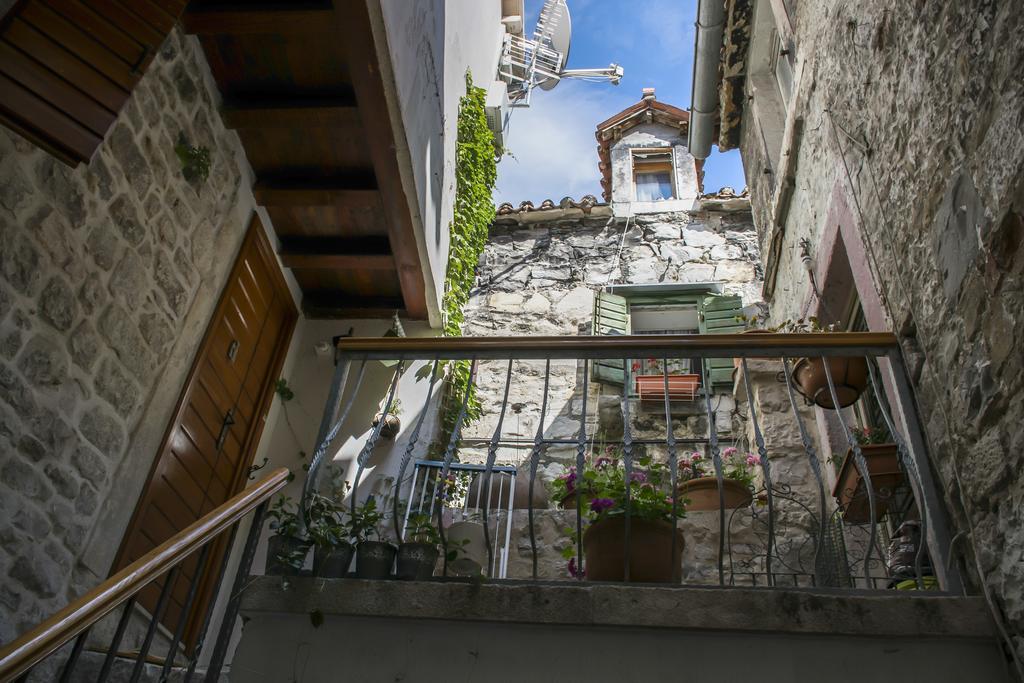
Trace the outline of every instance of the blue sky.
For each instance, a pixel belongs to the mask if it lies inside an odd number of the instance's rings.
[[[547,198],[557,201],[566,196],[600,195],[598,163],[594,133],[596,124],[640,100],[643,87],[655,87],[658,100],[686,109],[690,102],[696,0],[568,0],[573,26],[569,68],[596,68],[616,61],[626,72],[618,86],[567,80],[551,91],[534,91],[531,107],[513,110],[505,146],[512,151],[498,164],[498,180],[494,195],[496,202],[509,201],[516,205],[527,199],[537,203]],[[705,167],[705,191],[729,185],[739,191],[745,184],[739,153],[735,150],[721,154],[715,147]],[[527,35],[531,34],[543,0],[526,0]]]

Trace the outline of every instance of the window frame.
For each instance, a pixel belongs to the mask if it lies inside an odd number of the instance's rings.
[[[640,202],[672,201],[678,199],[678,189],[676,179],[677,171],[674,151],[672,147],[638,147],[629,149],[630,155],[631,188],[633,201]],[[639,159],[639,155],[663,155],[667,157],[670,191],[670,197],[653,200],[639,200],[637,181],[638,171],[638,162],[641,167],[645,164],[652,165],[666,163],[658,161],[648,161]]]

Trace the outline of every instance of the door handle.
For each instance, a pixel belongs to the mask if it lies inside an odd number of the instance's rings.
[[[227,351],[227,357],[230,361],[234,361],[237,355],[240,344],[239,344],[238,340],[232,340]]]
[[[235,409],[231,407],[225,416],[216,443],[216,452],[221,452],[229,432],[231,426],[235,424],[234,413]]]

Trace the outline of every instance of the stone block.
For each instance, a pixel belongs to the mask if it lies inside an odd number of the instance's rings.
[[[123,426],[109,411],[99,406],[93,406],[84,412],[79,422],[79,429],[87,441],[111,458],[119,458],[125,444],[125,435]]]
[[[140,219],[137,206],[123,193],[113,200],[109,207],[109,212],[113,222],[126,242],[132,246],[138,247],[146,237],[146,231]]]
[[[99,503],[97,490],[91,484],[84,482],[81,485],[78,495],[74,500],[76,513],[90,518],[98,508]]]
[[[0,399],[9,405],[19,417],[26,419],[36,412],[37,405],[31,391],[21,378],[11,369],[5,366],[0,366]]]
[[[109,134],[108,139],[112,156],[117,162],[136,197],[141,199],[152,185],[153,180],[151,171],[144,156],[129,127],[123,119],[117,123],[113,132]],[[126,236],[130,243],[137,244],[130,239]],[[113,213],[113,203],[111,207]]]
[[[44,471],[50,483],[58,494],[70,500],[74,500],[79,493],[80,483],[77,477],[71,469],[55,463],[49,463],[45,466]]]
[[[550,309],[550,302],[542,293],[534,293],[524,302],[522,310],[528,313],[539,314],[546,314]]]
[[[125,310],[113,303],[99,319],[99,330],[121,361],[141,382],[146,383],[155,375],[157,362],[134,321]]]
[[[670,223],[655,223],[647,227],[644,234],[648,239],[661,240],[679,240],[681,233],[680,226]]]
[[[588,319],[592,316],[594,308],[594,293],[591,288],[579,286],[572,289],[554,305],[554,312],[563,319],[578,320]]]
[[[10,577],[28,590],[43,598],[53,597],[64,587],[65,575],[64,568],[37,545],[31,544],[26,549],[25,553],[16,559],[9,572]]]
[[[87,238],[86,243],[86,248],[97,265],[104,270],[109,271],[117,261],[120,248],[119,240],[109,224],[103,223],[93,228]]]
[[[33,199],[33,187],[11,156],[12,161],[4,165],[2,173],[4,180],[0,185],[0,205],[15,215],[31,206]]]
[[[145,300],[150,282],[150,276],[147,268],[142,259],[135,250],[127,249],[124,254],[111,273],[109,281],[109,289],[112,295],[123,300],[129,309],[138,309]]]
[[[42,475],[32,466],[17,457],[11,457],[0,470],[0,480],[12,491],[17,491],[22,495],[30,499],[44,502],[50,499],[53,494],[52,488]]]
[[[12,523],[15,528],[25,533],[34,539],[39,540],[44,539],[48,534],[52,527],[47,517],[36,509],[33,505],[23,503],[18,506],[16,511],[13,516]]]
[[[89,273],[81,283],[79,290],[78,298],[85,314],[90,315],[104,305],[108,298],[99,274],[95,273]]]
[[[700,247],[712,247],[722,245],[726,242],[725,237],[715,232],[707,230],[701,230],[686,228],[682,228],[682,235],[684,242],[687,246]]]
[[[189,300],[189,295],[175,273],[170,256],[161,250],[157,252],[154,261],[154,280],[165,296],[168,305],[175,317],[180,318],[184,313]]]
[[[89,320],[83,320],[68,337],[67,341],[68,349],[75,364],[87,371],[91,370],[98,356],[101,340]]]
[[[704,258],[705,254],[705,249],[701,247],[687,246],[679,242],[668,242],[658,245],[661,251],[662,257],[673,263],[678,264],[700,260]]]
[[[685,283],[708,282],[715,280],[715,273],[716,269],[714,265],[697,263],[687,263],[680,266],[677,281]]]
[[[489,307],[500,312],[518,312],[525,298],[523,294],[516,292],[499,292],[489,296],[487,302]]]
[[[100,366],[94,378],[94,384],[97,394],[107,401],[122,418],[129,419],[138,405],[140,397],[140,392],[133,380],[117,361],[107,357]]]
[[[0,271],[7,282],[16,290],[25,296],[32,297],[36,295],[41,278],[41,255],[38,249],[27,239],[21,235],[17,235],[12,243],[6,243],[0,253]]]
[[[46,446],[33,436],[25,434],[18,441],[18,452],[33,462],[40,462],[48,453]]]
[[[102,486],[106,481],[108,474],[107,468],[108,464],[106,459],[86,444],[79,444],[71,453],[70,461],[82,477],[98,486]]]
[[[41,317],[58,330],[63,332],[69,330],[77,314],[77,305],[75,295],[67,281],[62,276],[54,276],[48,281],[39,298],[39,310]]]
[[[164,357],[174,339],[174,332],[163,313],[154,311],[141,314],[139,318],[139,329],[145,341],[158,357]]]
[[[67,381],[68,360],[66,351],[52,338],[46,335],[36,334],[27,342],[18,359],[18,367],[28,382],[33,385],[44,388],[58,386]]]
[[[715,261],[726,260],[738,260],[743,258],[743,250],[739,247],[733,244],[725,244],[712,247],[710,251],[710,259]]]
[[[734,282],[748,282],[754,279],[755,275],[755,269],[753,263],[741,261],[734,261],[730,262],[719,262],[715,267],[715,279],[719,281]]]

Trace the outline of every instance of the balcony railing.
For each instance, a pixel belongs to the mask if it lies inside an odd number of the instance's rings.
[[[689,335],[673,336],[377,339],[339,338],[333,383],[303,498],[315,491],[328,447],[356,401],[367,400],[358,391],[371,360],[398,361],[382,403],[385,413],[398,397],[399,380],[416,365],[428,385],[426,402],[400,446],[392,493],[395,519],[412,508],[428,511],[444,545],[435,576],[453,575],[448,533],[455,512],[478,511],[487,558],[478,562],[482,573],[493,578],[600,580],[760,586],[825,586],[839,588],[935,588],[954,593],[963,591],[956,568],[946,564],[951,537],[934,483],[910,383],[896,338],[889,333],[831,333],[827,334]],[[636,395],[628,382],[612,389],[590,378],[591,361],[649,359],[717,359],[732,357],[736,366],[733,386],[723,386],[704,369],[700,390],[680,404],[666,374],[656,407]],[[850,406],[865,389],[873,392],[887,440],[883,447],[861,443],[850,409],[835,410],[833,406]],[[428,465],[425,459],[431,436],[424,427],[443,394],[454,420]],[[367,499],[364,480],[370,455],[380,440],[380,425],[372,430],[358,457],[350,509]],[[451,361],[468,362],[471,389],[454,395],[442,389]],[[469,471],[474,478],[476,500],[446,494],[444,484],[452,473]],[[496,505],[479,501],[498,476],[526,493]],[[491,434],[474,436],[467,424],[473,393],[483,404]],[[825,441],[811,407],[817,404],[833,427],[831,468],[820,450]],[[534,438],[509,428],[512,412],[533,420]],[[557,420],[577,425],[574,434],[551,433]],[[559,490],[562,500],[539,501],[548,490]],[[401,542],[406,530],[395,523],[395,541]],[[353,374],[355,389],[344,390]]]

